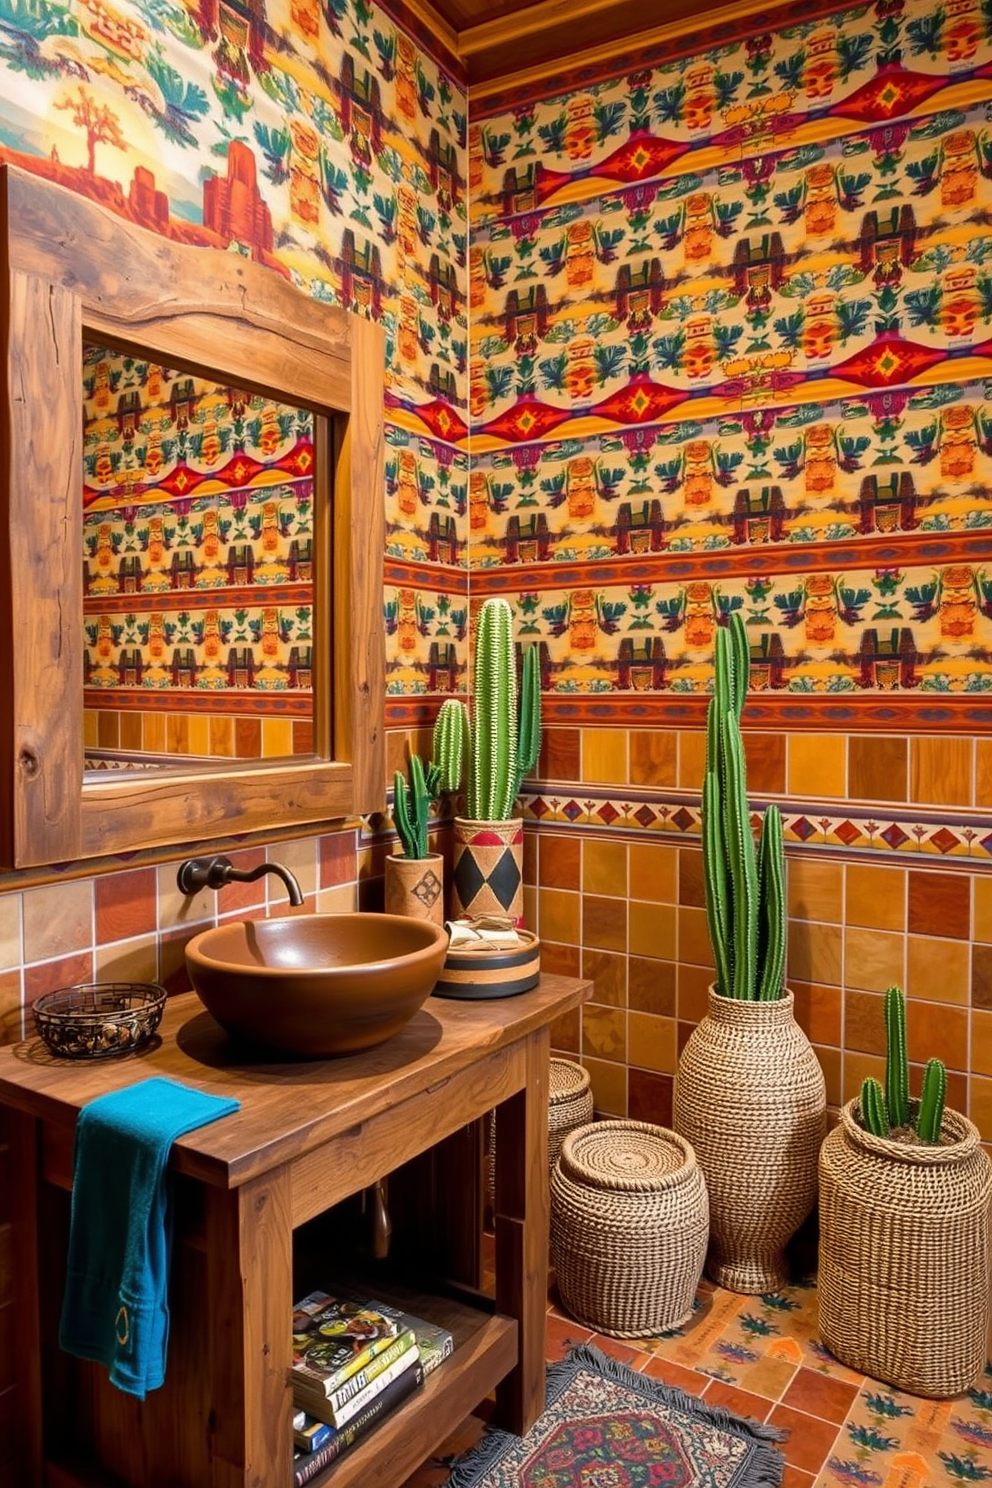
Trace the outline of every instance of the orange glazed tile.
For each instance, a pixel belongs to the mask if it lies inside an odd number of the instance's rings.
[[[126,751],[140,751],[143,747],[143,739],[142,720],[139,714],[125,714],[121,716],[120,731],[121,748]],[[206,725],[210,724],[208,719],[201,720]],[[210,751],[208,749],[202,752],[206,753]]]
[[[982,809],[992,807],[992,740],[979,738],[976,742],[975,790],[974,804]]]
[[[19,970],[0,973],[0,1046],[20,1041],[25,1036],[22,1007],[21,978]]]
[[[976,944],[972,949],[971,1002],[974,1007],[992,1008],[992,946]]]
[[[678,903],[701,908],[705,907],[704,864],[702,851],[689,849],[680,849],[679,856]]]
[[[542,928],[541,939],[541,966],[544,971],[558,975],[578,978],[581,974],[581,952],[576,939],[576,943],[556,944],[546,938]]]
[[[908,874],[908,909],[907,926],[910,934],[969,939],[971,925],[971,878],[966,874],[931,872],[913,869]]]
[[[582,847],[582,888],[586,893],[617,896],[627,896],[627,843],[598,838],[584,840]]]
[[[971,1011],[971,1045],[970,1068],[973,1073],[992,1077],[992,1011]]]
[[[657,1017],[647,1013],[629,1012],[627,1035],[631,1061],[641,1068],[659,1073],[675,1074],[677,1061],[677,1043],[676,1024],[674,1018]]]
[[[539,915],[539,931],[542,942],[547,939],[576,945],[580,943],[581,904],[579,894],[556,889],[542,888],[538,892]]]
[[[782,1403],[791,1408],[839,1425],[844,1422],[851,1407],[859,1392],[859,1386],[848,1381],[824,1375],[808,1368],[800,1368],[782,1398]]]
[[[582,954],[582,976],[594,980],[593,1001],[599,1004],[622,1008],[626,1006],[627,996],[627,969],[626,958],[620,954],[594,949],[583,949]]]
[[[214,755],[224,758],[232,758],[234,754],[234,720],[230,717],[211,716],[209,723],[210,752]]]
[[[581,779],[583,783],[605,783],[628,784],[627,731],[622,729],[587,729],[582,730],[581,754],[582,762]]]
[[[25,1004],[33,1003],[38,996],[51,991],[93,981],[93,954],[88,950],[57,959],[26,967],[23,972]]]
[[[709,996],[709,988],[714,978],[714,970],[712,964],[705,966],[690,966],[680,959],[677,968],[677,1009],[679,1021],[695,1025],[707,1014]]]
[[[685,906],[679,907],[677,916],[678,932],[678,958],[680,962],[705,966],[711,969],[709,980],[712,980],[713,957],[709,938],[705,910]]]
[[[630,1119],[644,1121],[657,1125],[672,1127],[674,1077],[630,1066],[628,1070],[628,1115]]]
[[[93,880],[83,880],[55,883],[25,891],[23,897],[23,953],[26,962],[48,960],[68,953],[90,948],[93,940]]]
[[[674,959],[676,954],[677,912],[675,906],[647,903],[637,900],[631,900],[628,905],[629,923],[629,950],[632,955],[670,959]]]
[[[840,864],[820,861],[809,857],[787,856],[787,871],[788,912],[790,917],[823,922],[841,924],[843,917],[843,869]]]
[[[643,1371],[647,1376],[660,1380],[664,1383],[692,1395],[700,1396],[708,1381],[708,1377],[699,1374],[694,1371],[664,1357],[654,1356],[646,1364]]]
[[[969,1081],[969,1091],[968,1114],[978,1128],[984,1142],[992,1142],[992,1080],[972,1075]]]
[[[579,1053],[581,1041],[581,1013],[579,1009],[573,1009],[554,1020],[550,1026],[550,1037],[552,1053],[572,1055]]]
[[[758,1395],[716,1379],[712,1379],[705,1389],[704,1398],[707,1404],[726,1410],[742,1418],[763,1422],[772,1408],[768,1399]]]
[[[992,944],[992,878],[975,875],[973,879],[973,935],[975,940]]]
[[[606,1060],[625,1061],[627,1051],[626,1010],[613,1007],[601,1007],[594,1003],[586,1003],[582,1010],[582,1044],[584,1053]]]
[[[146,751],[156,753],[166,752],[166,739],[165,716],[156,714],[143,716],[143,746]]]
[[[843,1002],[841,988],[801,982],[791,978],[789,985],[794,995],[794,1014],[797,1021],[811,1042],[840,1046]]]
[[[153,868],[100,876],[94,881],[96,920],[96,936],[98,943],[106,943],[154,931],[157,923],[157,876]]]
[[[838,1107],[843,1101],[843,1056],[839,1048],[814,1045],[814,1050],[824,1076],[827,1104]]]
[[[677,898],[678,849],[661,843],[646,842],[629,844],[628,854],[629,890],[632,897],[643,900],[666,903],[675,903]]]
[[[908,797],[908,739],[885,736],[855,735],[849,739],[849,769],[848,794],[851,799],[871,803],[877,801],[906,801]]]
[[[98,946],[95,952],[95,978],[99,981],[134,982],[157,982],[159,966],[158,942],[155,934],[104,947]]]
[[[789,925],[787,972],[789,977],[794,975],[802,980],[830,985],[841,985],[842,933],[840,925],[820,924],[798,920]]]
[[[98,743],[101,748],[110,749],[119,747],[119,714],[109,710],[101,710],[98,715],[97,722]],[[163,753],[164,751],[164,718],[162,718],[163,732]]]
[[[679,751],[678,784],[680,788],[697,792],[701,790],[705,767],[706,734],[704,729],[690,731],[679,731]]]
[[[967,1005],[970,989],[970,946],[966,942],[911,935],[908,940],[906,985],[905,990],[908,998]]]
[[[632,785],[662,787],[674,787],[677,782],[677,734],[669,730],[631,730],[629,738],[630,764],[629,780]]]
[[[858,1096],[864,1079],[868,1077],[874,1077],[884,1081],[884,1060],[882,1056],[849,1051],[845,1051],[843,1058],[841,1099],[842,1103]]]
[[[536,888],[538,881],[538,867],[539,847],[537,834],[533,832],[525,832],[523,846],[523,871],[524,883],[532,888]]]
[[[627,901],[619,898],[607,898],[583,893],[582,898],[582,946],[625,952],[627,947]]]
[[[581,858],[581,842],[575,834],[570,835],[550,833],[539,835],[538,879],[542,886],[576,890],[580,888]]]
[[[357,862],[356,837],[354,829],[328,833],[320,837],[318,847],[318,882],[320,888],[329,888],[356,881],[358,875]]]
[[[836,1424],[780,1404],[773,1408],[768,1418],[769,1423],[787,1431],[788,1435],[781,1448],[789,1464],[805,1472],[818,1473],[831,1453],[838,1433]]]
[[[0,895],[0,967],[20,968],[23,960],[21,941],[22,894],[16,892]]]
[[[625,1117],[627,1113],[627,1069],[625,1064],[602,1060],[584,1052],[582,1063],[589,1070],[596,1114]]]
[[[171,997],[192,990],[185,957],[185,945],[201,927],[190,927],[165,932],[159,936],[159,980]]]
[[[662,1016],[674,1017],[676,1010],[676,966],[674,961],[647,959],[631,954],[628,963],[628,1005],[630,1009]]]
[[[547,1362],[555,1362],[564,1358],[575,1345],[589,1342],[592,1337],[592,1331],[576,1321],[553,1315],[549,1315],[546,1321],[546,1334],[545,1355]]]
[[[790,795],[805,798],[813,797],[842,798],[847,795],[846,739],[843,735],[791,733],[787,739],[787,790]],[[745,737],[745,752],[748,743]]]
[[[745,744],[747,781],[749,792],[759,796],[767,794],[778,796],[785,792],[786,766],[786,737],[784,733],[769,734],[747,731]]]
[[[235,721],[235,756],[240,759],[260,757],[262,740],[261,729],[261,721],[257,719],[237,717]]]
[[[849,925],[898,931],[904,931],[906,923],[906,870],[867,864],[848,864],[846,868],[845,903],[845,918]]]
[[[968,1048],[969,1014],[965,1008],[943,1006],[917,1001],[910,996],[906,1005],[907,1047],[910,1060],[924,1064],[930,1058],[940,1058],[949,1070],[964,1071],[968,1069]]]
[[[844,1042],[845,1049],[884,1056],[887,1047],[884,1008],[884,998],[881,994],[848,990],[844,998]]]
[[[191,742],[188,720],[184,716],[170,713],[166,718],[166,751],[173,754],[189,754],[194,752]]]
[[[892,932],[848,927],[844,936],[844,960],[845,984],[849,987],[881,992],[893,983],[904,984],[905,973],[906,936]]]
[[[579,728],[546,727],[542,731],[542,738],[538,769],[540,779],[547,781],[576,782],[580,779],[581,761],[581,745]]]
[[[953,737],[942,734],[917,736],[910,740],[910,800],[921,805],[950,805],[967,806],[972,803],[974,787],[974,740],[966,737]]]

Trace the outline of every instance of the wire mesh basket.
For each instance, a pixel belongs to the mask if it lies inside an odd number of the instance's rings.
[[[33,1005],[34,1020],[39,1035],[54,1054],[71,1058],[98,1058],[134,1052],[146,1044],[155,1033],[160,1023],[167,995],[165,988],[155,983],[105,982],[70,986],[40,996]]]

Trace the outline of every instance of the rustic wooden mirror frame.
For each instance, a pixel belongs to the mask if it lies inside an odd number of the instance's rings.
[[[381,327],[342,309],[312,300],[280,275],[237,254],[177,244],[32,174],[7,166],[0,171],[0,610],[5,634],[0,650],[0,850],[9,867],[43,865],[257,830],[315,823],[382,809],[385,797],[383,721],[385,667],[382,610],[384,337]],[[102,772],[99,781],[83,779],[82,346],[84,335],[105,345],[138,348],[165,363],[263,392],[314,411],[315,498],[314,753],[301,761],[233,762],[186,771]]]

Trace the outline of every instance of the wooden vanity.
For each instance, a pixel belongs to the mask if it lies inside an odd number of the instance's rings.
[[[546,1159],[550,1024],[588,998],[589,983],[546,974],[533,991],[511,998],[469,1002],[432,998],[399,1035],[374,1050],[335,1060],[275,1064],[252,1060],[236,1049],[192,992],[169,1000],[157,1044],[132,1059],[86,1063],[54,1059],[37,1038],[0,1051],[0,1104],[9,1108],[13,1165],[13,1234],[21,1457],[17,1488],[288,1488],[292,1481],[291,1311],[295,1293],[293,1231],[425,1152],[446,1153],[495,1106],[497,1127],[494,1215],[496,1275],[495,1308],[438,1295],[431,1313],[456,1333],[456,1351],[408,1402],[314,1481],[332,1488],[394,1488],[495,1388],[499,1423],[523,1433],[543,1410],[548,1208]],[[166,1383],[141,1403],[111,1387],[102,1368],[73,1359],[58,1349],[74,1128],[80,1106],[105,1093],[158,1074],[241,1100],[241,1111],[179,1139],[172,1149],[176,1224],[170,1299],[172,1317]],[[479,1171],[437,1160],[437,1181],[424,1207],[427,1253],[445,1254],[447,1231],[471,1232],[475,1221]],[[332,1289],[336,1256],[327,1254],[324,1287]]]

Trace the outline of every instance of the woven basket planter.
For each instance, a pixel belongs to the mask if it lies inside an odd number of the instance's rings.
[[[824,1142],[820,1160],[819,1326],[823,1343],[845,1365],[911,1393],[945,1399],[969,1388],[984,1369],[990,1281],[989,1212],[992,1196],[992,1167],[974,1124],[955,1110],[945,1110],[941,1146],[909,1146],[865,1132],[855,1117],[856,1100],[842,1108],[840,1123]]]
[[[566,1136],[577,1127],[593,1121],[594,1105],[589,1071],[576,1062],[553,1056],[549,1062],[548,1152],[549,1170],[553,1169]],[[490,1204],[494,1195],[495,1169],[495,1128],[494,1113],[490,1113],[487,1126],[488,1146],[488,1185]]]
[[[616,1337],[643,1337],[678,1327],[690,1316],[706,1253],[709,1218],[706,1185],[690,1145],[672,1130],[636,1121],[606,1120],[579,1127],[566,1137],[551,1177],[551,1257],[563,1306],[577,1320],[596,1331]]]
[[[692,1146],[705,1177],[710,1203],[711,1231],[706,1273],[717,1283],[736,1292],[757,1294],[777,1290],[789,1280],[784,1247],[816,1205],[818,1155],[825,1131],[825,1089],[822,1071],[806,1036],[794,1020],[792,992],[775,1001],[747,1001],[719,996],[711,987],[707,1014],[692,1034],[680,1058],[675,1085],[673,1125]]]
[[[519,927],[523,918],[523,821],[519,818],[488,822],[456,817],[454,821],[454,855],[451,885],[451,919],[474,918],[490,914],[507,914]]]

